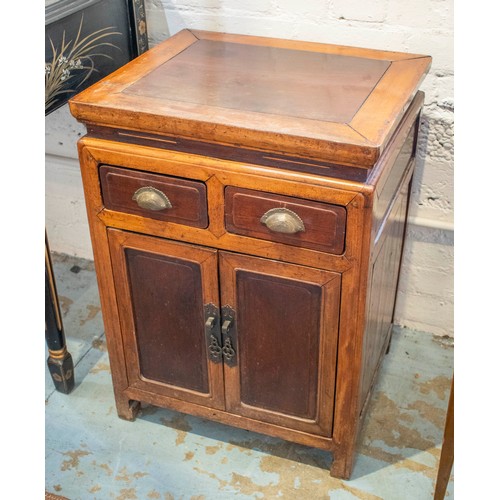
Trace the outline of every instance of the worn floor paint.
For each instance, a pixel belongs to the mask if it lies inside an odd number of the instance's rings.
[[[453,342],[425,333],[396,328],[390,353],[386,357],[367,415],[351,480],[343,481],[329,477],[331,458],[329,453],[155,407],[144,407],[135,422],[126,422],[116,416],[109,366],[93,266],[87,261],[55,255],[54,264],[69,349],[74,359],[76,388],[69,396],[55,392],[50,376],[46,374],[46,490],[73,500],[104,499],[129,500],[270,499],[405,500],[432,500],[453,367]],[[445,498],[453,499],[453,477]]]

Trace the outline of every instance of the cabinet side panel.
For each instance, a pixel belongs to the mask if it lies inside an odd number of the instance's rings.
[[[364,338],[362,387],[361,392],[361,402],[364,403],[368,395],[380,362],[388,343],[392,325],[392,321],[397,289],[398,278],[403,242],[408,195],[408,183],[400,193],[387,219],[383,230],[374,249],[374,257],[372,261],[370,273],[371,277],[369,286],[366,322],[366,329]]]
[[[375,187],[373,201],[369,274],[367,292],[365,332],[363,342],[363,355],[360,406],[361,412],[364,407],[379,366],[390,339],[404,236],[409,194],[409,187],[414,167],[415,148],[419,127],[419,115],[423,102],[423,93],[418,92],[375,171],[371,180]]]
[[[305,283],[242,271],[237,271],[237,288],[239,319],[239,333],[241,376],[241,400],[243,404],[275,411],[308,419],[315,419],[316,413],[318,374],[319,337],[321,302],[321,287]]]
[[[156,255],[133,249],[126,249],[126,259],[130,282],[141,375],[148,379],[158,381],[203,393],[209,392],[205,347],[200,332],[203,332],[203,304],[201,298],[201,274],[199,266],[195,263],[181,260],[173,257]],[[186,357],[189,352],[190,367],[186,369]]]

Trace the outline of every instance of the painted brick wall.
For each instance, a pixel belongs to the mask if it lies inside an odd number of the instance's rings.
[[[375,0],[368,2],[357,0],[256,0],[249,2],[234,0],[146,0],[147,16],[150,44],[154,45],[186,27],[200,29],[322,42],[425,54],[433,57],[432,69],[421,87],[427,93],[410,208],[410,220],[395,321],[401,325],[441,335],[453,335],[453,4],[452,0]],[[86,130],[72,118],[65,107],[46,118],[46,207],[47,229],[53,250],[88,258],[92,257],[75,146],[76,141]]]

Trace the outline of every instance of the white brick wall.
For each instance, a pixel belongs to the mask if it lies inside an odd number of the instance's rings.
[[[424,54],[433,56],[432,69],[421,87],[427,94],[410,210],[411,219],[403,265],[396,317],[396,323],[442,335],[453,335],[453,4],[452,0],[373,0],[369,2],[358,0],[256,0],[249,2],[234,0],[146,0],[147,16],[150,44],[154,45],[186,27],[199,29],[331,43]],[[47,181],[47,229],[53,250],[91,258],[91,251],[84,213],[75,144],[79,134],[84,134],[84,128],[74,121],[65,107],[46,119]]]

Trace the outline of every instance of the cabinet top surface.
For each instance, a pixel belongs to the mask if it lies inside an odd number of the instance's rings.
[[[145,96],[162,101],[171,100],[200,106],[341,123],[349,122],[389,66],[390,62],[329,54],[292,50],[278,47],[250,45],[212,40],[200,40],[125,89],[126,94],[141,97]]]
[[[430,57],[324,44],[196,31],[183,30],[70,100],[70,109],[74,116],[85,123],[187,138],[259,149],[369,167],[376,161],[416,92],[430,65]]]

